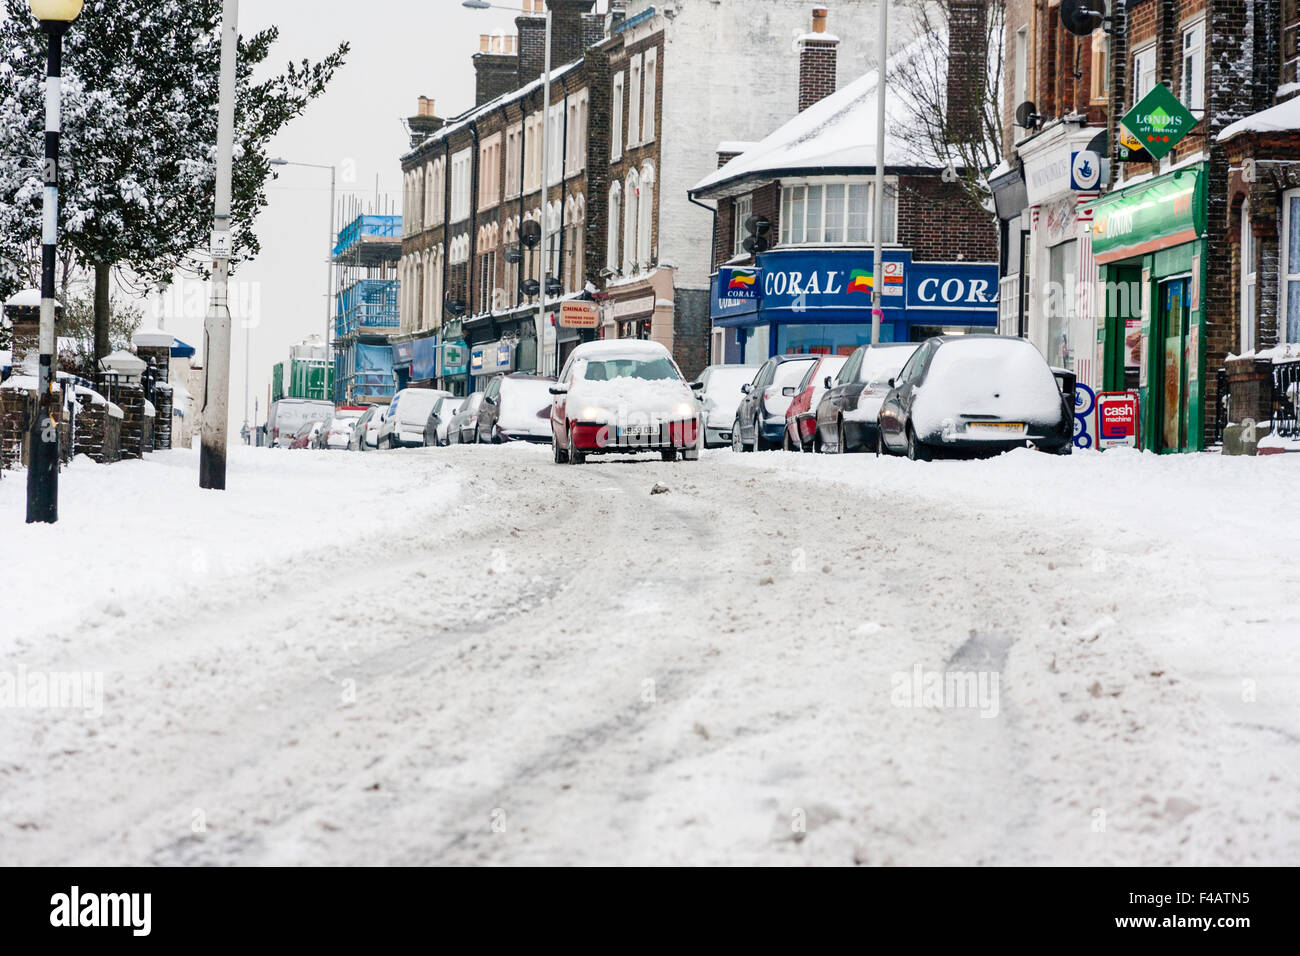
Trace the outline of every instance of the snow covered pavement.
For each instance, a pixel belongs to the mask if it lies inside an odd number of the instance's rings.
[[[367,455],[237,449],[226,495],[198,491],[195,454],[177,451],[104,469],[81,462],[63,474],[60,524],[23,526],[22,480],[0,480],[3,675],[103,674],[101,708],[0,707],[0,857],[11,863],[979,863],[1188,864],[1292,862],[1300,855],[1300,556],[1300,516],[1264,502],[1300,477],[1300,459],[1012,454],[992,461],[921,464],[865,456],[707,453],[699,463],[603,460],[581,467],[555,467],[545,447],[460,447]],[[54,597],[38,625],[22,615],[40,593]]]

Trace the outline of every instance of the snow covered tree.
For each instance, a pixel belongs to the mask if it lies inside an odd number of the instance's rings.
[[[65,39],[59,242],[71,247],[76,264],[94,274],[95,358],[109,352],[110,284],[115,271],[122,282],[143,292],[181,271],[205,277],[209,266],[206,255],[214,202],[219,76],[221,0],[90,0]],[[0,22],[0,256],[0,292],[21,282],[40,232],[44,114],[43,87],[46,43],[24,0],[3,0],[7,14]],[[265,186],[272,173],[266,148],[271,138],[321,94],[349,51],[345,42],[319,62],[290,63],[282,74],[268,76],[264,65],[280,32],[275,26],[240,39],[232,219],[235,263],[254,257],[261,247],[253,223],[266,202]]]

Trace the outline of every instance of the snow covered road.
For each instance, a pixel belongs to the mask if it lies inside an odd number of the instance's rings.
[[[102,715],[34,707],[0,709],[0,858],[10,863],[270,864],[587,863],[1147,864],[1292,863],[1300,856],[1300,566],[1296,517],[1255,508],[1229,528],[1209,517],[1300,476],[1300,455],[1254,460],[1107,453],[1063,459],[1023,452],[986,462],[920,464],[862,456],[707,453],[699,463],[604,460],[579,468],[553,466],[547,448],[465,446],[373,455],[237,450],[227,497],[197,492],[194,454],[176,451],[104,469],[81,463],[64,474],[62,522],[52,529],[22,526],[21,481],[0,481],[2,673],[103,672]],[[37,626],[23,615],[25,597],[56,585],[56,608]]]

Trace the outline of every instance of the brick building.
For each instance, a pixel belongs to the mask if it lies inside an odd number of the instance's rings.
[[[756,362],[781,352],[847,353],[872,340],[871,287],[874,283],[873,230],[877,85],[874,71],[835,91],[838,39],[826,29],[827,10],[816,9],[812,29],[797,42],[800,114],[753,144],[725,143],[719,148],[718,168],[692,188],[692,199],[716,202],[717,217],[712,254],[712,362]],[[907,120],[901,109],[887,118],[886,177],[883,217],[884,256],[882,341],[915,341],[946,331],[995,328],[998,236],[992,218],[954,182],[944,182],[945,161],[925,151],[898,132]],[[769,249],[747,250],[746,241],[764,227]]]
[[[473,60],[477,82],[474,108],[448,121],[433,115],[432,101],[423,98],[419,115],[411,118],[412,150],[404,158],[401,330],[417,354],[435,340],[441,383],[462,390],[478,386],[467,365],[493,359],[472,370],[489,374],[513,368],[552,373],[582,335],[651,337],[669,347],[687,375],[708,363],[710,213],[691,203],[686,190],[713,165],[719,132],[754,140],[797,111],[797,65],[788,47],[806,28],[809,5],[801,0],[678,0],[666,6],[639,0],[611,0],[602,15],[593,0],[550,0],[553,17],[550,156],[545,203],[540,182],[544,0],[526,0],[515,33],[483,36]],[[589,295],[599,302],[600,327],[594,331],[565,329],[537,320],[539,294],[551,315],[565,296]],[[863,41],[840,48],[839,74],[865,61],[876,11],[875,3],[851,5],[844,20]],[[545,213],[553,239],[545,253],[523,241]],[[542,262],[551,281],[543,290]]]

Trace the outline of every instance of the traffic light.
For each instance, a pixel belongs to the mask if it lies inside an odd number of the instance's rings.
[[[742,243],[742,249],[754,255],[767,251],[770,247],[771,243],[767,237],[771,229],[771,222],[762,216],[749,216],[744,224],[748,236]]]

